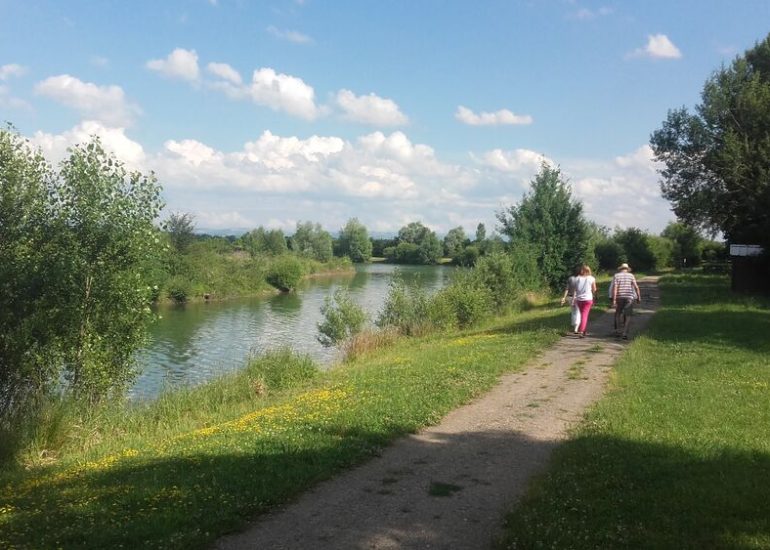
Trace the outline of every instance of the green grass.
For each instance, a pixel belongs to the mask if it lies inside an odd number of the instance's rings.
[[[770,492],[770,313],[768,301],[730,295],[727,279],[719,276],[668,276],[661,282],[663,303],[645,335],[637,339],[618,363],[610,393],[594,407],[572,439],[556,451],[549,471],[537,481],[521,505],[509,516],[501,548],[722,548],[746,549],[770,547],[770,508],[767,503]]]
[[[27,465],[0,472],[0,548],[197,548],[209,545],[214,539],[338,472],[370,457],[395,438],[440,420],[447,412],[493,386],[503,372],[517,369],[544,347],[555,341],[563,324],[563,310],[542,308],[503,318],[471,331],[400,340],[393,345],[326,373],[310,370],[301,358],[269,358],[239,374],[196,389],[170,394],[150,405],[133,409],[111,408],[71,426],[55,455],[27,454]],[[274,361],[291,363],[289,374],[284,374]]]

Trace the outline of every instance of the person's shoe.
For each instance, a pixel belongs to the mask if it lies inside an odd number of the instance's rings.
[[[587,333],[588,332],[584,331],[580,333],[579,332],[579,337],[581,338],[585,338],[587,334]]]

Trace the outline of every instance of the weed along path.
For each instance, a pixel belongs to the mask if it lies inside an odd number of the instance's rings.
[[[394,549],[399,548],[464,549],[488,548],[499,533],[504,513],[510,510],[526,489],[531,476],[546,467],[552,449],[567,437],[571,426],[578,422],[587,408],[601,396],[613,364],[628,343],[612,337],[613,313],[594,309],[588,337],[582,339],[566,336],[528,365],[524,370],[504,376],[493,390],[447,415],[439,424],[396,442],[370,462],[322,483],[286,507],[262,517],[247,530],[218,540],[217,549],[263,548],[278,549]],[[658,305],[657,278],[649,277],[639,280],[644,302],[638,307],[631,330],[632,339],[646,325]]]

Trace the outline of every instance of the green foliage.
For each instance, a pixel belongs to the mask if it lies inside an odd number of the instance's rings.
[[[507,309],[517,297],[520,284],[514,273],[514,268],[511,255],[503,253],[495,253],[483,257],[477,262],[473,271],[473,276],[478,285],[488,290],[494,309],[499,312]]]
[[[480,256],[480,252],[478,247],[474,245],[469,245],[461,250],[460,252],[453,257],[453,263],[454,263],[460,266],[469,267],[475,265]]]
[[[430,299],[424,290],[415,285],[407,285],[397,272],[390,284],[388,295],[375,323],[380,328],[392,327],[398,329],[403,335],[419,335],[425,333],[429,326],[429,318],[428,314]]]
[[[388,247],[382,250],[388,260],[395,263],[414,264],[433,264],[438,262],[442,255],[443,249],[442,245],[435,233],[419,222],[413,222],[399,229],[398,244],[394,247]]]
[[[479,223],[476,230],[475,237],[475,243],[479,244],[486,240],[486,228],[484,223]]]
[[[347,223],[340,231],[339,240],[340,253],[349,257],[353,262],[360,263],[368,262],[372,256],[372,242],[369,238],[367,228],[355,218],[352,218]]]
[[[269,284],[282,291],[287,292],[295,289],[305,274],[305,267],[302,261],[298,258],[292,255],[285,255],[277,258],[271,263],[266,276],[266,279]]]
[[[168,296],[176,303],[183,303],[188,301],[193,295],[193,285],[187,277],[181,275],[177,275],[168,280],[165,285]]]
[[[657,266],[657,260],[649,239],[649,235],[640,229],[634,227],[623,230],[617,230],[612,238],[623,248],[623,250],[627,261],[633,270],[640,271],[645,271],[654,270]]]
[[[595,245],[594,252],[600,270],[614,271],[621,263],[628,262],[623,246],[618,242],[612,238],[608,238],[599,242]]]
[[[298,387],[315,378],[320,371],[310,356],[296,353],[290,349],[285,348],[267,352],[250,360],[245,370],[246,375],[252,385],[258,384],[260,391],[267,393],[282,391]]]
[[[543,163],[540,171],[531,183],[531,191],[523,197],[521,202],[498,213],[497,218],[503,225],[502,232],[510,238],[511,244],[515,247],[522,243],[533,246],[532,250],[536,252],[537,263],[541,273],[552,288],[559,288],[566,279],[573,266],[585,261],[588,251],[588,228],[583,215],[582,204],[572,200],[569,186],[562,178],[560,170]]]
[[[443,244],[444,248],[444,255],[447,257],[453,258],[461,253],[466,244],[467,238],[464,230],[462,226],[459,226],[452,229],[450,229],[444,238]]]
[[[359,305],[354,302],[348,293],[340,289],[334,293],[333,298],[327,296],[320,310],[325,319],[318,324],[319,335],[317,340],[327,347],[337,345],[349,339],[361,331],[367,320],[367,314]]]
[[[666,267],[672,267],[674,263],[673,257],[675,245],[674,241],[665,237],[653,235],[648,235],[647,237],[648,245],[654,257],[654,261],[655,269],[660,269]]]
[[[244,249],[253,257],[268,255],[272,256],[285,254],[288,250],[285,236],[282,230],[278,229],[267,230],[261,226],[245,234],[240,238],[240,242]]]
[[[718,69],[704,84],[700,103],[693,115],[685,108],[670,110],[661,128],[652,134],[650,142],[657,160],[665,164],[661,186],[664,197],[671,201],[678,219],[690,226],[705,229],[711,232],[722,231],[730,242],[770,245],[770,218],[767,213],[770,196],[770,79],[770,34],[764,40],[734,60],[729,66]]]
[[[465,328],[473,325],[487,317],[494,309],[495,301],[491,291],[486,287],[470,272],[460,272],[455,278],[453,283],[440,291],[435,299],[441,301],[445,301],[454,317],[454,325],[460,328]]]
[[[333,256],[333,240],[331,236],[327,231],[323,230],[320,224],[309,222],[298,222],[296,231],[290,240],[292,251],[301,256],[323,262],[329,261]]]
[[[118,160],[104,152],[98,139],[72,149],[57,174],[50,170],[39,155],[34,155],[23,141],[10,131],[0,131],[3,223],[0,254],[3,267],[2,315],[4,328],[0,350],[3,373],[1,393],[12,396],[6,403],[22,404],[26,395],[50,390],[61,382],[75,395],[95,402],[109,393],[118,393],[133,380],[134,354],[143,341],[146,325],[151,319],[149,306],[154,290],[147,275],[161,253],[160,235],[154,224],[161,208],[160,189],[154,178],[128,172]],[[9,211],[15,201],[22,217]]]
[[[194,217],[188,213],[171,213],[168,219],[165,223],[164,228],[168,235],[172,247],[179,253],[184,253],[190,245],[195,239],[194,228],[195,230]]]
[[[672,260],[674,265],[678,267],[696,267],[700,265],[704,241],[695,228],[676,222],[670,222],[660,235],[673,241]]]

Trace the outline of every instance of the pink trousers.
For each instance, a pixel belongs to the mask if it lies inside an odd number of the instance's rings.
[[[590,310],[593,303],[593,300],[584,301],[578,300],[577,305],[581,315],[581,321],[577,332],[585,332],[588,320]]]

